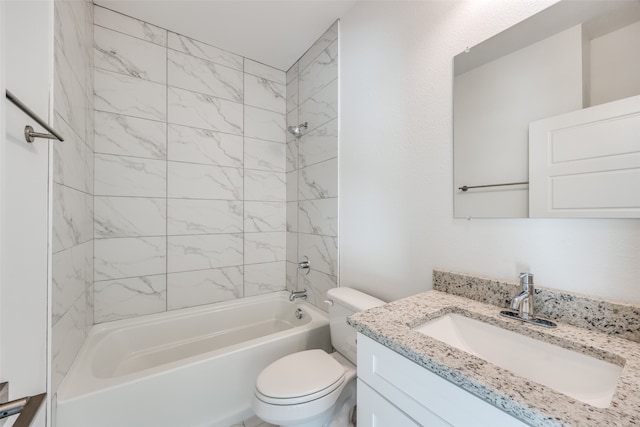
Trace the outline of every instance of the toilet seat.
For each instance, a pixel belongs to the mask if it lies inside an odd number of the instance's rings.
[[[306,350],[283,357],[265,368],[258,377],[256,383],[256,397],[266,403],[277,405],[293,405],[307,402],[321,398],[338,389],[345,382],[345,369],[341,364],[323,350]]]

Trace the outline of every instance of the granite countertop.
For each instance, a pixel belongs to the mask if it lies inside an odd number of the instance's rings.
[[[558,328],[551,329],[529,324],[499,316],[500,307],[434,290],[403,299],[350,316],[347,322],[358,331],[521,420],[534,426],[627,426],[640,425],[640,343],[558,322]],[[586,354],[624,367],[612,401],[608,408],[598,408],[576,400],[547,387],[521,377],[472,355],[415,331],[411,328],[451,312],[476,319],[544,341]]]

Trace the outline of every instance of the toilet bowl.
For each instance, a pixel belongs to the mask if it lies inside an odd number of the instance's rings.
[[[329,354],[321,350],[308,350],[283,357],[264,369],[256,381],[253,408],[260,418],[267,422],[282,426],[303,426],[307,427],[328,426],[335,413],[349,412],[344,419],[344,424],[332,424],[336,427],[348,427],[351,409],[355,406],[355,389],[356,367],[338,353]]]
[[[382,301],[349,288],[336,288],[327,292],[332,342],[336,351],[330,354],[322,350],[309,350],[291,354],[277,360],[263,370],[257,378],[252,403],[252,408],[258,417],[267,422],[284,427],[353,427],[353,423],[356,401],[356,375],[355,330],[346,324],[346,316],[359,311],[384,304]]]

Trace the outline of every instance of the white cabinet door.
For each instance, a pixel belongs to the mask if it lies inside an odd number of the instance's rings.
[[[435,427],[455,426],[460,427],[525,427],[526,424],[470,393],[362,334],[358,334],[358,349],[357,360],[358,378],[369,386],[412,420],[422,426]],[[363,396],[358,396],[358,418],[370,419],[373,415],[364,413],[367,408],[374,408],[372,414],[388,415],[388,411],[382,411],[374,404],[366,404]],[[388,424],[389,427],[395,427],[395,424]]]
[[[572,217],[629,218],[640,217],[640,95],[533,122],[529,126],[529,204],[531,217]]]
[[[49,198],[49,142],[39,138],[29,145],[23,135],[25,125],[29,124],[38,132],[45,132],[34,121],[3,97],[1,111],[3,120],[0,129],[0,381],[9,381],[9,400],[44,393],[47,387],[48,274]],[[3,68],[0,88],[3,93],[8,89],[47,122],[50,109],[53,52],[53,4],[51,0],[33,1],[0,1],[0,62]],[[46,411],[41,408],[32,427],[45,426]],[[17,416],[9,417],[6,427],[12,425]]]
[[[420,425],[399,409],[381,396],[375,391],[362,381],[358,380],[357,388],[358,392],[358,426],[365,427],[420,427]]]

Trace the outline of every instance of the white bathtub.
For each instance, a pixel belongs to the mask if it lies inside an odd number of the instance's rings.
[[[331,350],[327,315],[304,301],[288,302],[288,293],[282,292],[239,300],[113,322],[94,326],[57,394],[57,427],[226,427],[251,416],[250,402],[256,377],[264,367],[286,354],[312,348]],[[296,319],[295,312],[299,307],[303,312],[302,319]]]

